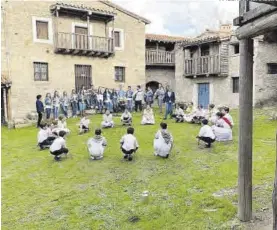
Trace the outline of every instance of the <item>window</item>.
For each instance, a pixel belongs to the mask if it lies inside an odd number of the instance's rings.
[[[49,39],[48,28],[48,22],[38,21],[36,21],[36,26],[37,38],[40,39],[48,40]]]
[[[115,42],[113,43],[115,43],[115,47],[121,47],[120,42],[120,32],[118,31],[114,31],[114,38]]]
[[[233,47],[233,54],[239,54],[239,44],[234,44]]]
[[[49,43],[49,44],[53,43],[53,38],[52,23],[52,19],[50,18],[44,18],[32,17],[33,33],[33,40],[34,42],[45,43]]]
[[[115,39],[114,40],[115,50],[124,50],[124,30],[122,29],[114,28],[114,32],[113,33],[113,28],[110,27],[109,29],[110,33],[110,37]]]
[[[126,81],[125,80],[125,67],[115,67],[115,81],[122,82]]]
[[[48,63],[38,62],[34,62],[34,80],[37,81],[48,81]]]
[[[277,63],[267,63],[268,70],[268,74],[277,74]]]
[[[234,77],[232,78],[233,82],[233,93],[239,93],[239,77]]]
[[[209,45],[203,45],[201,48],[201,56],[209,56]]]

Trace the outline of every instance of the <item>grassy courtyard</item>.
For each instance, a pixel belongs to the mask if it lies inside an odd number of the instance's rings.
[[[233,115],[235,123],[233,143],[215,143],[211,149],[200,149],[195,138],[199,130],[199,125],[183,124],[176,124],[172,121],[168,121],[169,129],[174,137],[175,144],[172,154],[169,159],[162,159],[154,157],[152,148],[153,138],[161,120],[161,116],[156,116],[156,126],[140,126],[140,114],[134,116],[135,134],[138,140],[140,148],[132,162],[122,161],[122,157],[119,147],[119,139],[125,133],[126,129],[119,126],[109,130],[104,130],[103,135],[107,138],[108,144],[103,160],[93,162],[88,160],[88,154],[86,148],[86,141],[92,133],[81,136],[77,135],[78,130],[77,119],[68,119],[68,125],[71,130],[71,135],[67,137],[67,144],[70,150],[68,158],[60,162],[54,162],[48,151],[38,151],[36,145],[37,129],[33,127],[11,130],[2,127],[2,229],[83,229],[103,229],[120,230],[141,229],[145,230],[166,229],[170,230],[197,229],[227,229],[230,221],[236,217],[237,205],[237,161],[238,127],[237,111]],[[255,114],[254,141],[254,166],[253,171],[254,193],[254,209],[258,211],[265,206],[269,207],[271,196],[275,163],[275,135],[277,123],[268,119],[261,110],[256,110]],[[100,125],[101,115],[91,116],[92,130]],[[141,194],[146,190],[150,192],[149,203],[142,203]],[[116,123],[119,124],[119,118],[115,118]]]

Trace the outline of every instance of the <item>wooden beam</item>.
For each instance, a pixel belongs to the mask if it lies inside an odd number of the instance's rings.
[[[277,27],[277,11],[275,11],[270,14],[257,19],[250,23],[244,25],[240,27],[236,30],[236,35],[238,39],[252,38],[257,36],[262,35],[268,32],[275,30]]]
[[[73,54],[77,54],[81,51],[77,49],[73,51]]]
[[[276,163],[275,174],[274,189],[272,197],[273,213],[273,229],[276,230],[277,228],[277,131],[276,133]]]
[[[273,6],[267,5],[263,5],[258,7],[252,10],[245,13],[244,13],[242,17],[243,17],[242,24],[244,24],[250,21],[252,21],[258,18],[268,14],[274,11],[277,11],[277,8]]]
[[[252,217],[252,152],[253,110],[253,39],[245,39],[240,41],[240,59],[239,100],[239,156],[238,189],[238,196],[239,200],[238,205],[238,216],[241,221],[249,221]]]
[[[96,52],[92,51],[88,53],[89,56],[93,56]]]

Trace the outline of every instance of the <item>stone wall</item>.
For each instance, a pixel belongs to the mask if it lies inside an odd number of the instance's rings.
[[[50,12],[49,7],[56,2],[40,1],[34,1],[30,2],[24,1],[9,1],[2,4],[3,9],[6,15],[7,31],[8,37],[6,37],[9,44],[11,81],[12,80],[11,96],[12,118],[19,118],[24,117],[31,111],[35,110],[35,103],[36,95],[40,93],[44,97],[47,92],[53,93],[55,90],[71,92],[75,85],[75,74],[74,69],[76,64],[83,65],[91,65],[92,73],[92,83],[97,86],[110,87],[118,87],[119,83],[114,81],[114,66],[125,66],[125,86],[130,85],[145,84],[145,24],[142,22],[118,10],[115,22],[115,28],[124,29],[124,50],[120,51],[116,51],[114,56],[107,59],[104,58],[81,56],[54,54],[54,44],[40,43],[33,42],[33,37],[32,16],[52,19],[53,27],[56,18]],[[34,71],[33,62],[44,62],[48,63],[49,77],[49,81],[34,81]],[[67,32],[71,30],[72,22],[83,23],[87,23],[76,18],[64,18],[60,17],[58,25],[59,32]],[[72,1],[66,3],[82,4],[92,7],[104,9],[112,11],[113,9],[102,3],[95,1],[90,1],[78,2]],[[103,35],[103,23],[92,21],[92,34]],[[108,26],[112,27],[112,21]],[[2,58],[4,50],[2,46]]]
[[[254,39],[254,82],[254,103],[256,106],[273,105],[277,106],[277,74],[268,74],[268,68],[267,63],[277,63],[277,43],[270,43],[266,42],[259,38]]]
[[[146,82],[156,81],[156,82],[160,83],[164,86],[169,85],[175,92],[175,71],[174,67],[153,66],[152,66],[147,66],[145,76],[146,74]]]

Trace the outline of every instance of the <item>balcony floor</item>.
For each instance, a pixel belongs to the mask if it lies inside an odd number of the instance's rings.
[[[67,55],[85,56],[98,57],[108,58],[109,57],[114,54],[112,52],[100,51],[87,50],[77,49],[70,49],[60,48],[56,48],[55,51],[55,53]]]

